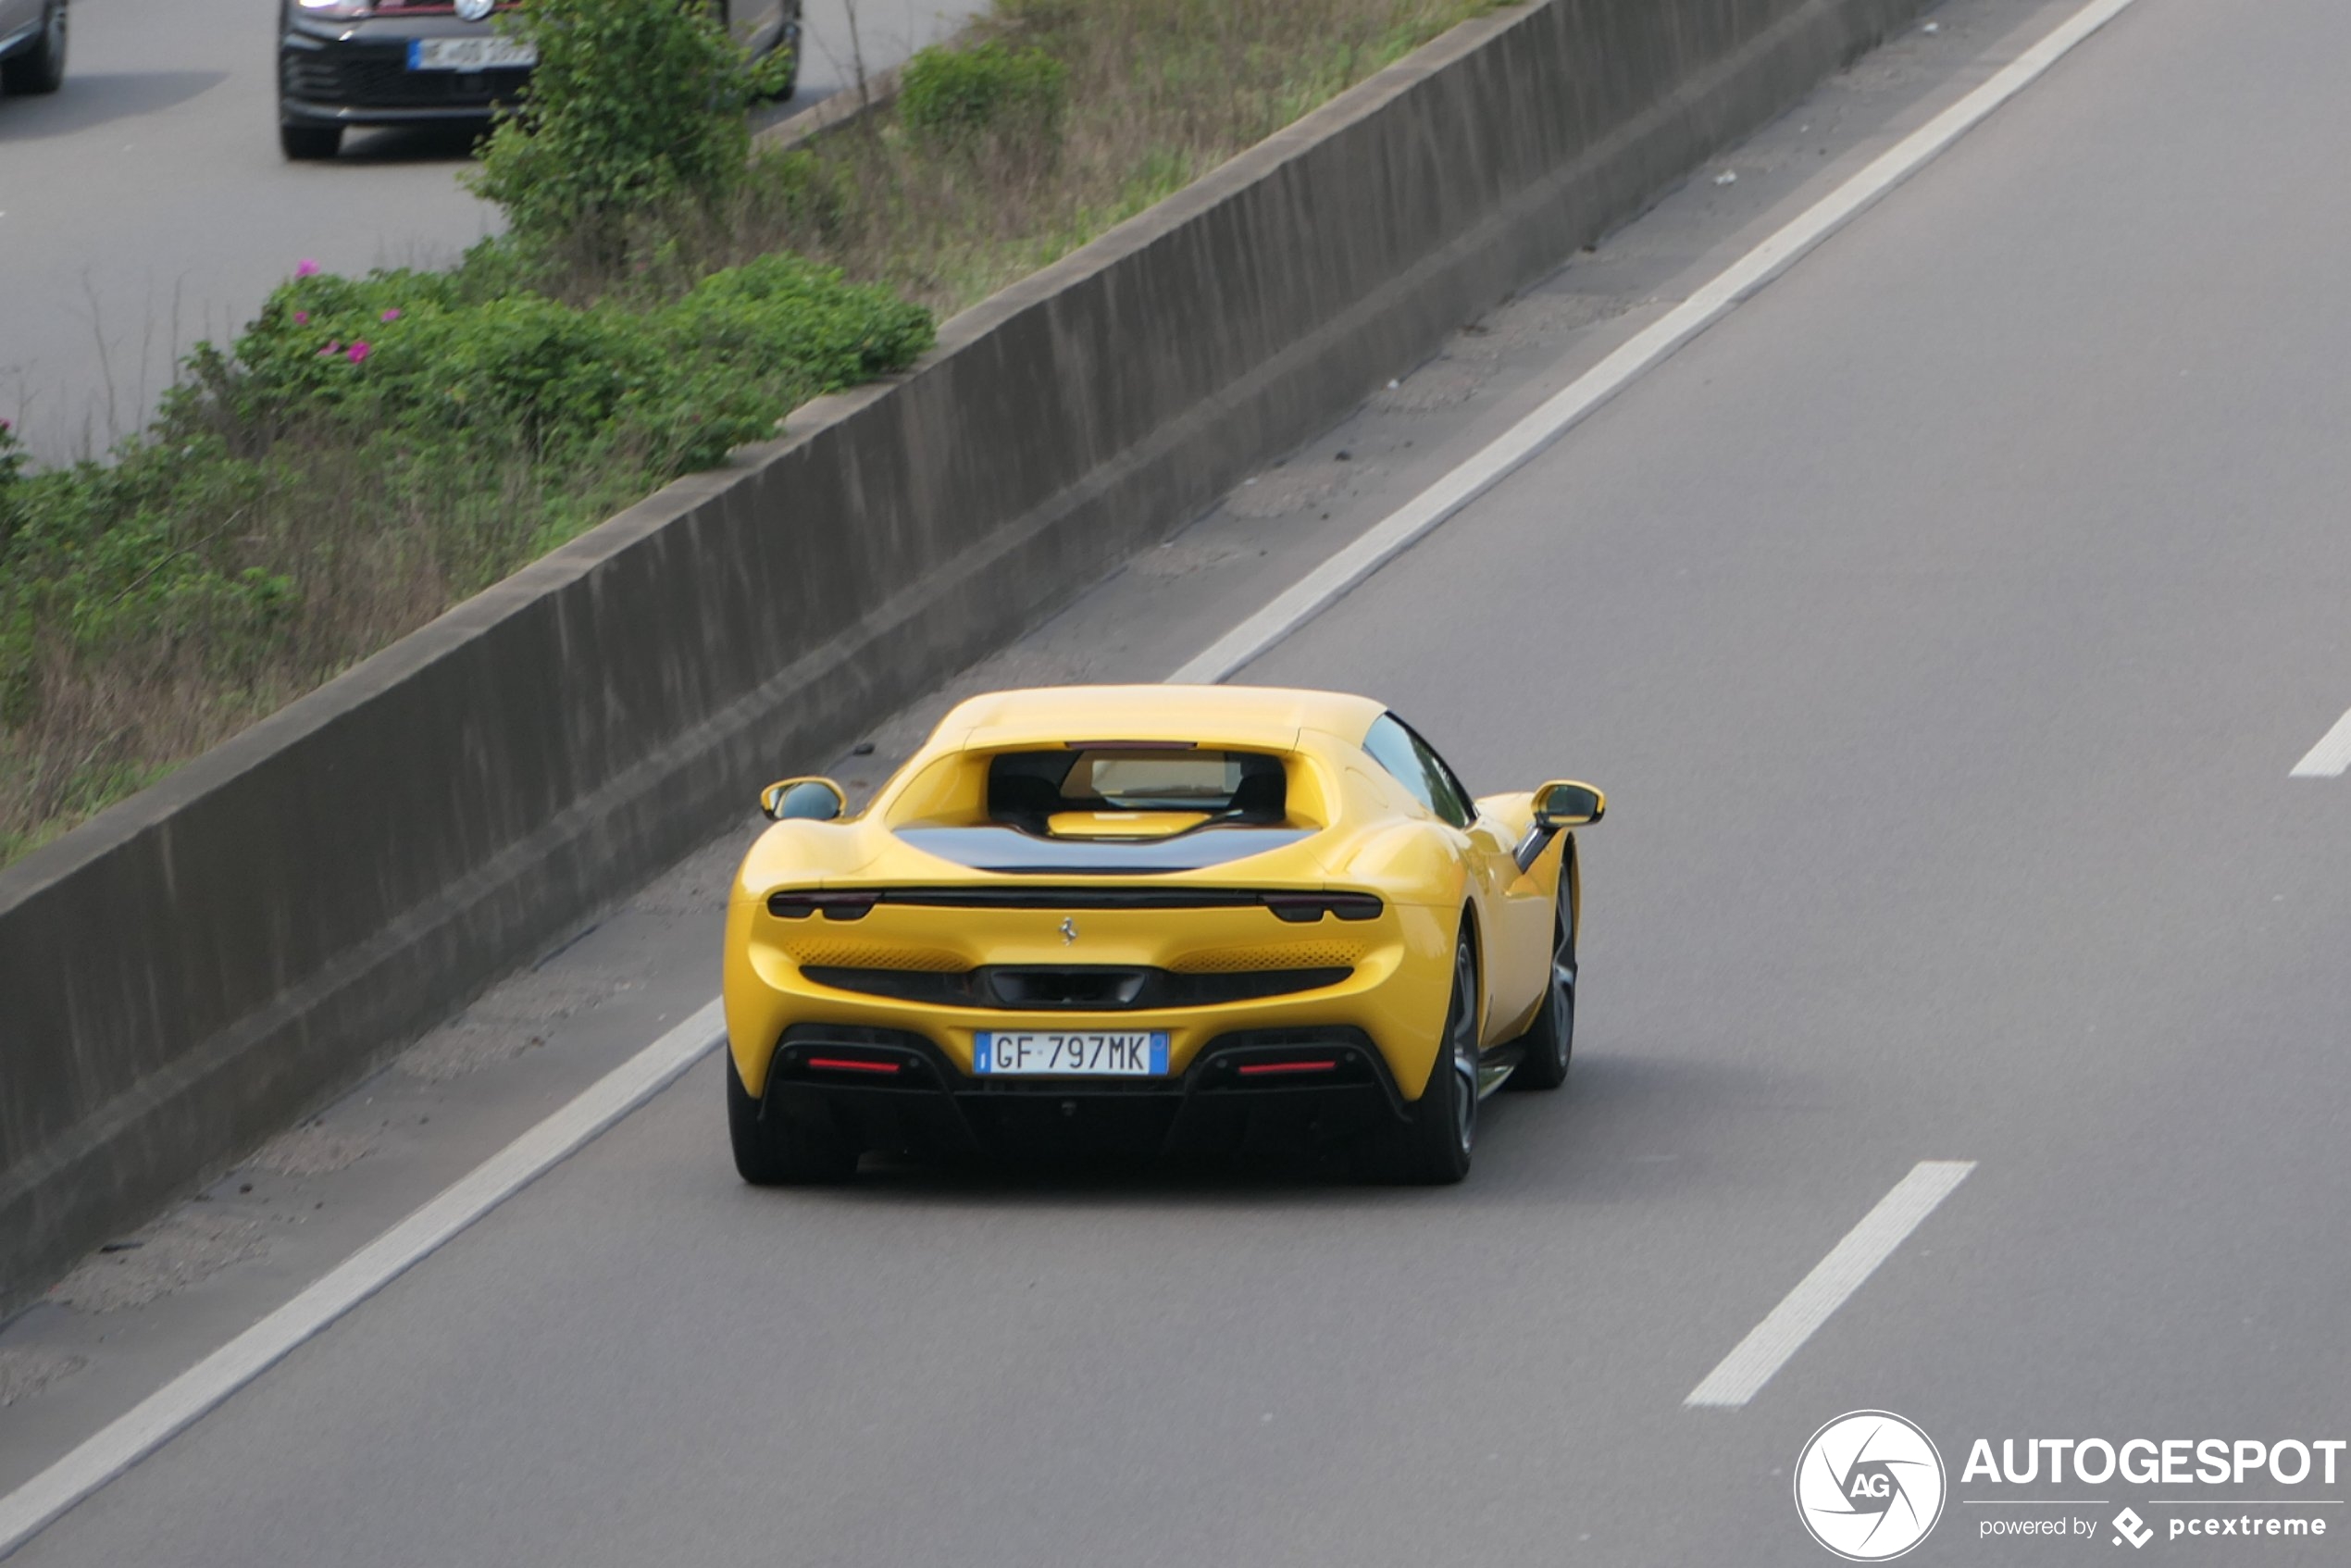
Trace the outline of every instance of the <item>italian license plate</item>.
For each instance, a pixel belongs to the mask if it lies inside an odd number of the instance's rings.
[[[410,41],[407,68],[413,71],[467,71],[533,67],[538,59],[534,44],[493,33],[473,36],[433,38]]]
[[[1166,1075],[1170,1037],[1164,1032],[1123,1033],[1037,1031],[1033,1032],[979,1032],[975,1039],[975,1070],[980,1076],[1148,1076]]]

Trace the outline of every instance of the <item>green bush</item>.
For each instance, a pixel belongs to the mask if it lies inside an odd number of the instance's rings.
[[[966,50],[927,47],[910,58],[902,71],[898,106],[902,121],[919,143],[935,149],[965,149],[988,139],[1051,144],[1058,139],[1066,105],[1067,70],[1060,61],[1040,48],[1012,49],[991,41]]]
[[[790,61],[782,53],[754,66],[710,6],[696,0],[524,0],[504,24],[535,44],[540,56],[516,110],[500,121],[482,147],[479,168],[468,177],[476,192],[504,208],[513,234],[536,252],[561,250],[603,263],[618,255],[632,224],[682,204],[708,204],[739,188],[750,149],[746,111],[754,100],[780,86]]]
[[[359,280],[314,273],[280,287],[228,356],[200,356],[189,383],[167,405],[167,422],[272,433],[328,427],[367,436],[393,430],[425,442],[467,434],[526,445],[546,462],[573,463],[625,436],[639,440],[654,479],[717,461],[730,446],[766,434],[788,406],[816,392],[848,386],[907,363],[931,342],[931,316],[881,289],[847,285],[838,270],[776,254],[706,277],[677,300],[638,308],[612,298],[578,307],[533,292],[476,289],[473,275],[494,256],[452,272],[380,271]]]
[[[682,472],[721,462],[733,446],[769,436],[790,406],[907,364],[933,341],[929,312],[800,257],[776,254],[713,275],[669,301],[575,306],[506,283],[511,257],[494,242],[453,272],[382,271],[359,280],[310,272],[280,286],[229,351],[200,345],[150,431],[101,463],[29,471],[9,432],[0,427],[0,862],[114,796],[152,780],[160,764],[218,738]]]

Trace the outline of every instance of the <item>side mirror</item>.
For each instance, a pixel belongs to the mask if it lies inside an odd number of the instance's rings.
[[[769,785],[760,792],[760,805],[766,815],[777,821],[791,820],[833,821],[844,815],[847,798],[840,786],[827,778],[809,777],[787,779]]]
[[[1553,831],[1598,823],[1605,814],[1605,794],[1595,787],[1576,781],[1563,780],[1546,783],[1534,793],[1534,819],[1536,827]]]

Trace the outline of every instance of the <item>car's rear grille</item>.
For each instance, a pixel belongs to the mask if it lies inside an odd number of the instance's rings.
[[[1099,965],[991,965],[956,973],[810,964],[802,971],[809,980],[836,989],[934,1005],[1022,1011],[1113,1011],[1179,1009],[1255,1000],[1317,989],[1342,983],[1353,971],[1346,966],[1324,966],[1183,975],[1151,967]]]
[[[474,72],[408,70],[404,46],[336,45],[313,53],[286,52],[281,57],[285,95],[304,102],[352,108],[490,108],[496,103],[516,101],[529,74],[529,68],[505,68]]]

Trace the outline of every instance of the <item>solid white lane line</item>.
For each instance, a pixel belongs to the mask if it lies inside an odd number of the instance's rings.
[[[1220,682],[1309,621],[1481,493],[1532,458],[1598,406],[1713,323],[1949,146],[2136,0],[2092,0],[2005,68],[1831,192],[1581,377],[1167,678],[1174,683]]]
[[[682,1075],[724,1038],[720,1004],[714,1000],[312,1285],[0,1501],[0,1557],[11,1552],[43,1527],[147,1454]]]
[[[1735,1407],[1746,1404],[1974,1167],[1975,1162],[1926,1161],[1919,1163],[1708,1375],[1684,1400],[1686,1407]]]
[[[2351,711],[2347,711],[2291,771],[2290,778],[2339,778],[2351,768]]]

